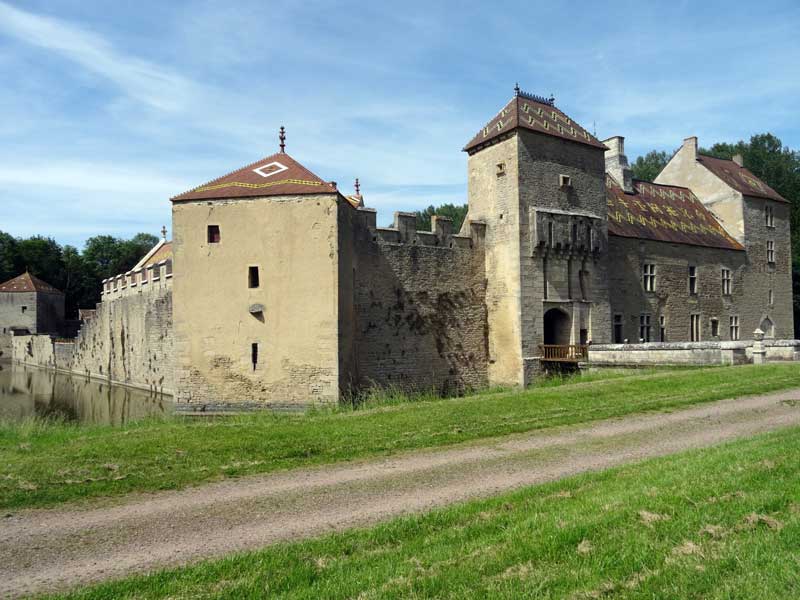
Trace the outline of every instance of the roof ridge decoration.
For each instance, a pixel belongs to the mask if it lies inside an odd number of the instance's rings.
[[[547,98],[524,92],[517,85],[514,89],[514,96],[462,149],[470,154],[499,137],[509,135],[518,128],[552,136],[604,150],[608,149],[598,139],[556,107],[554,97]]]

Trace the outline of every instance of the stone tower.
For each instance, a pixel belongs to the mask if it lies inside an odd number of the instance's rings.
[[[468,154],[468,185],[469,219],[486,222],[486,262],[489,362],[490,384],[527,385],[540,365],[541,345],[607,342],[610,336],[610,317],[606,271],[607,234],[604,145],[555,106],[553,100],[521,92],[517,87],[513,99],[463,148]]]

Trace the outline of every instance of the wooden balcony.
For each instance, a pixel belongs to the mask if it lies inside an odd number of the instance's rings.
[[[539,345],[539,348],[542,361],[559,362],[568,362],[575,363],[588,360],[588,346],[581,344],[570,344],[568,345]]]

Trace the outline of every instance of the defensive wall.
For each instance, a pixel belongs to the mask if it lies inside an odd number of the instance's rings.
[[[342,268],[343,287],[348,288],[352,298],[350,314],[344,314],[344,323],[354,331],[352,347],[343,362],[348,365],[349,380],[345,384],[361,389],[375,385],[415,391],[433,391],[443,394],[454,394],[487,386],[488,345],[486,299],[486,279],[484,263],[485,223],[467,222],[460,233],[454,232],[452,219],[433,216],[430,231],[416,231],[416,216],[412,213],[395,213],[393,226],[386,228],[377,227],[375,210],[360,208],[353,214],[352,239],[346,241],[353,251],[343,253],[343,261],[350,255],[352,269]],[[348,271],[352,273],[352,285],[348,280]]]
[[[16,336],[12,338],[12,356],[16,362],[75,373],[115,383],[171,395],[174,391],[174,348],[172,322],[172,263],[168,260],[144,269],[145,275],[131,272],[104,281],[102,298],[93,317],[85,321],[75,339],[65,340],[46,335]]]

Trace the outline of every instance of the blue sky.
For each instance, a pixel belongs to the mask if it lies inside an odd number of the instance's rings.
[[[155,234],[170,220],[169,197],[277,151],[277,127],[287,126],[287,152],[347,193],[358,175],[368,205],[379,209],[379,223],[388,223],[394,210],[414,210],[431,204],[466,201],[466,156],[460,149],[511,97],[516,80],[525,91],[555,96],[558,107],[602,138],[624,134],[629,159],[652,149],[673,151],[687,135],[699,135],[701,145],[750,137],[751,133],[771,131],[793,148],[800,148],[800,2],[629,2],[383,3],[240,1],[160,1],[114,2],[83,0],[0,2],[0,229],[18,236],[43,234],[80,247],[86,238],[103,232],[125,237],[143,230]]]

